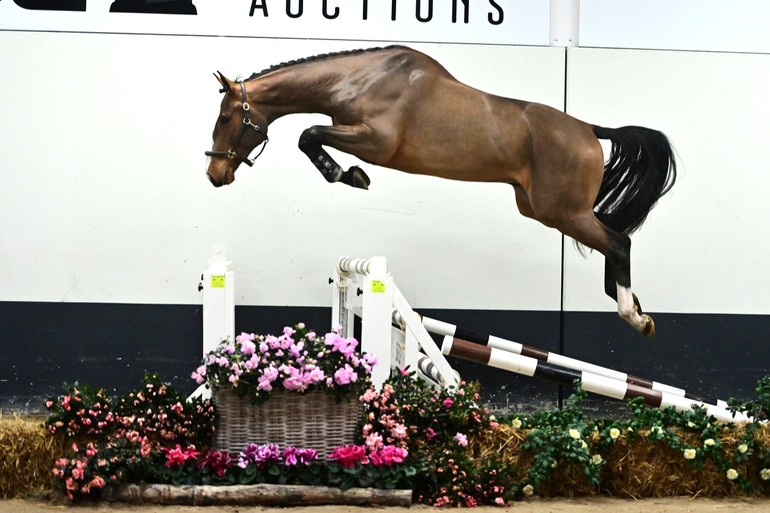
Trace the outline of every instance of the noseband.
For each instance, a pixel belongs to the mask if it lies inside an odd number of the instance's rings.
[[[242,103],[243,115],[241,128],[237,137],[234,143],[228,151],[206,151],[204,155],[215,157],[226,157],[230,159],[235,159],[251,167],[264,150],[269,139],[266,133],[262,132],[259,126],[253,123],[248,116],[250,106],[248,102],[244,82],[238,81],[241,89],[243,102]],[[249,128],[253,128],[257,133],[264,136],[261,149],[257,155],[251,159],[240,155],[235,151],[245,133]]]

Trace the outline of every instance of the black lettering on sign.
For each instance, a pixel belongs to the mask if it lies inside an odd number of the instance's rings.
[[[298,18],[302,16],[303,12],[303,0],[298,0],[298,9],[296,13],[291,12],[291,6],[292,0],[286,0],[286,14],[291,18]]]
[[[504,13],[502,7],[494,0],[489,0],[490,6],[498,13],[496,18],[491,11],[488,15],[488,20],[490,24],[494,25],[498,25],[502,24],[504,17]]]
[[[72,11],[86,11],[86,0],[14,0],[15,4],[22,8],[30,10]]]
[[[421,13],[421,8],[422,0],[416,0],[416,19],[421,22],[425,23],[430,22],[433,16],[433,0],[427,0],[428,6],[428,10],[427,14],[424,18]]]
[[[144,13],[151,14],[175,14],[196,15],[198,11],[191,0],[114,0],[110,7],[110,12]]]
[[[463,20],[465,24],[469,24],[469,0],[460,0],[464,7],[464,15]],[[455,23],[457,22],[458,6],[458,0],[453,0],[452,9],[452,22]]]
[[[267,7],[266,0],[261,2],[258,5],[257,0],[252,0],[251,5],[250,11],[249,12],[249,16],[253,16],[256,9],[258,8],[262,10],[263,12],[264,17],[268,17],[268,12]]]
[[[339,7],[334,7],[334,9],[333,14],[329,14],[328,11],[328,0],[323,0],[323,7],[322,11],[324,18],[329,19],[334,19],[338,17],[339,15]]]

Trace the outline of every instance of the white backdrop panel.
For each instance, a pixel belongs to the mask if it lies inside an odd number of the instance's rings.
[[[322,116],[301,115],[280,119],[270,127],[271,142],[254,168],[239,170],[235,184],[215,190],[205,177],[203,151],[209,148],[220,99],[212,72],[219,69],[230,77],[244,76],[281,61],[332,51],[374,46],[370,43],[264,39],[0,32],[0,119],[4,128],[0,144],[3,184],[0,201],[4,222],[0,230],[1,300],[199,304],[196,285],[214,244],[224,245],[237,273],[236,302],[241,305],[329,305],[328,277],[338,255],[388,255],[397,282],[415,305],[441,308],[558,309],[560,290],[560,235],[518,215],[510,186],[451,182],[365,166],[373,182],[369,192],[326,183],[296,146],[302,128],[329,121]],[[424,44],[415,46],[435,57],[462,81],[498,94],[535,100],[560,107],[563,101],[564,51],[548,48]],[[344,167],[359,163],[352,157],[336,154]]]
[[[660,49],[770,53],[770,3],[766,0],[644,0],[580,0],[580,45],[596,47]]]
[[[770,216],[770,203],[766,198],[770,183],[766,146],[770,140],[770,104],[767,93],[770,82],[770,55],[752,55],[678,52],[581,49],[569,50],[568,112],[590,122],[606,126],[635,124],[663,130],[673,142],[681,163],[678,181],[669,195],[663,198],[640,231],[632,236],[632,284],[646,310],[671,312],[769,314],[770,308],[770,268],[767,264],[770,246],[765,225]],[[602,285],[603,259],[597,253],[584,260],[574,251],[566,251],[566,307],[570,310],[615,310],[614,302],[595,293]]]

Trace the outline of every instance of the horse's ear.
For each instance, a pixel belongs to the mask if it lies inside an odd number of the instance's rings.
[[[225,93],[229,92],[231,88],[231,83],[221,72],[217,71],[214,75],[222,86],[222,89],[220,89],[220,92]]]

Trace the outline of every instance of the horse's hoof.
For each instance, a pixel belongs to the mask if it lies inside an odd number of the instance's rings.
[[[371,182],[366,173],[358,166],[352,166],[343,176],[341,180],[343,183],[356,188],[367,189]]]
[[[642,319],[644,320],[644,325],[641,331],[642,334],[647,337],[655,337],[655,324],[652,318],[648,315],[642,315]]]

